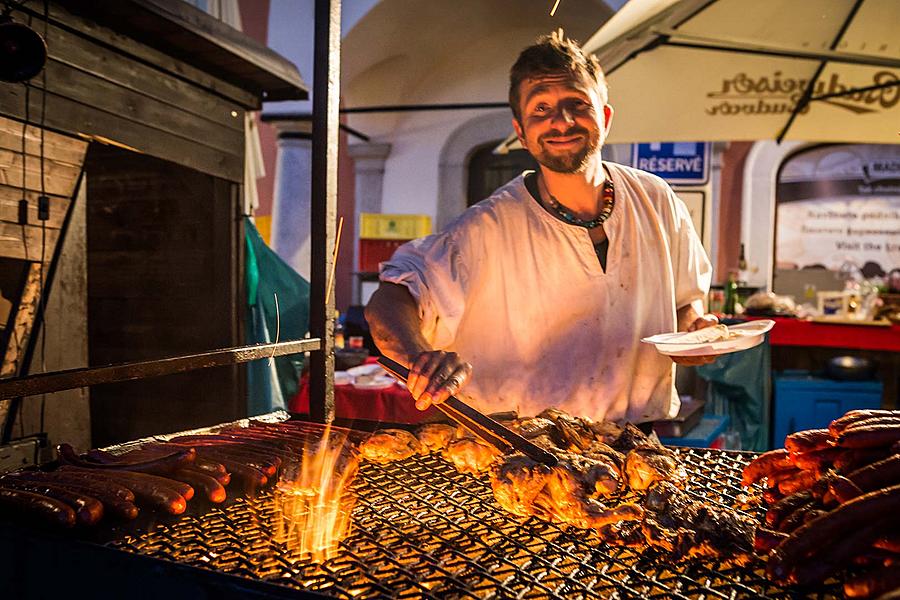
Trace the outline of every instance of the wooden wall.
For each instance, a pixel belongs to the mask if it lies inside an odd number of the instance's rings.
[[[241,245],[234,241],[242,239],[237,188],[234,184],[179,165],[112,147],[92,145],[85,165],[87,186],[89,351],[91,366],[138,360],[153,359],[237,345],[242,341],[242,313]],[[242,368],[225,367],[133,382],[95,386],[91,389],[91,417],[94,445],[103,445],[158,433],[214,424],[244,416],[246,409]]]
[[[44,189],[50,204],[49,220],[42,226],[37,214],[38,197],[41,193],[41,130],[33,125],[26,128],[22,124],[0,116],[0,255],[6,259],[23,261],[27,280],[16,301],[18,309],[7,331],[0,338],[4,342],[0,364],[0,377],[14,376],[22,373],[24,354],[31,334],[41,293],[41,275],[46,280],[60,231],[78,182],[87,146],[85,141],[61,135],[48,131],[44,131]],[[10,401],[0,401],[0,424],[5,420]],[[27,210],[20,216],[20,199],[27,199]],[[8,299],[9,290],[4,290],[4,294]]]
[[[46,80],[45,122],[48,128],[90,139],[113,143],[235,182],[242,181],[244,148],[244,113],[246,108],[258,106],[258,99],[249,93],[165,54],[68,12],[51,2],[45,37],[49,58],[44,73],[32,79],[28,102],[30,120],[37,121],[41,114],[44,76]],[[23,84],[0,83],[0,114],[24,120],[26,109],[26,88]],[[44,36],[45,26],[41,14],[25,7],[26,12],[13,11],[12,17],[19,22],[30,22],[34,29]]]

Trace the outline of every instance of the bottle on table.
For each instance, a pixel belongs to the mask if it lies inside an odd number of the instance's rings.
[[[728,279],[724,287],[724,294],[723,313],[733,316],[735,313],[738,287],[737,278],[737,271],[731,270],[728,274]]]

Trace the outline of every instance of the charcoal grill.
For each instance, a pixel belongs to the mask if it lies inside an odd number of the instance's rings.
[[[596,533],[531,518],[526,520],[508,514],[495,503],[487,479],[461,474],[439,456],[432,455],[384,465],[364,463],[352,488],[359,498],[354,509],[352,534],[341,543],[337,557],[316,565],[273,541],[273,495],[267,491],[254,498],[240,498],[226,506],[154,526],[147,531],[128,533],[104,543],[105,548],[176,563],[180,565],[256,581],[265,588],[302,595],[314,594],[347,599],[376,598],[559,598],[779,598],[840,596],[837,584],[802,594],[767,581],[760,563],[748,567],[720,566],[708,561],[673,563],[664,554],[648,548],[637,550],[606,545]],[[738,508],[741,501],[740,470],[754,455],[729,451],[678,449],[690,474],[687,492],[702,500]]]
[[[291,597],[370,598],[566,598],[821,598],[841,596],[838,581],[814,590],[800,591],[775,585],[765,577],[762,564],[722,567],[711,561],[671,562],[665,553],[645,547],[636,550],[608,545],[594,532],[532,518],[523,520],[504,511],[494,500],[487,477],[477,478],[457,472],[450,463],[432,454],[385,465],[363,462],[352,489],[357,495],[351,535],[341,543],[336,556],[318,565],[273,540],[274,494],[266,490],[254,498],[236,498],[222,507],[213,507],[158,522],[103,532],[95,539],[65,550],[66,560],[87,553],[97,558],[82,558],[82,568],[98,558],[109,563],[100,572],[128,572],[120,577],[136,590],[147,584],[133,582],[152,573],[156,582],[172,578],[175,591],[195,585],[197,581],[215,582],[216,597],[287,598]],[[676,449],[689,473],[687,492],[700,499],[740,509],[744,490],[740,485],[740,472],[754,454],[704,449]],[[165,597],[198,597],[194,592]],[[58,549],[58,538],[49,542]],[[139,597],[163,597],[159,593]],[[107,597],[129,597],[119,593]]]

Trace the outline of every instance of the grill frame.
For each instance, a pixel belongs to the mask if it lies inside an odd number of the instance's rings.
[[[222,507],[209,507],[193,501],[188,514],[98,530],[90,537],[37,531],[6,524],[0,527],[0,552],[5,553],[9,542],[22,543],[56,556],[54,570],[85,582],[96,597],[123,597],[122,590],[141,591],[134,583],[152,575],[166,597],[227,597],[292,598],[575,598],[579,597],[664,598],[823,598],[839,596],[837,584],[804,591],[780,587],[766,580],[758,564],[756,570],[734,567],[718,570],[711,562],[693,561],[673,566],[656,550],[613,548],[599,542],[598,534],[533,519],[524,520],[504,512],[493,499],[486,477],[476,478],[460,473],[438,456],[432,455],[384,465],[363,463],[353,488],[358,492],[351,535],[341,544],[341,553],[318,568],[308,564],[292,565],[286,553],[262,553],[267,571],[240,564],[199,558],[202,539],[210,539],[202,521],[218,519],[234,545],[243,544],[242,553],[260,541],[247,533],[264,534],[267,515],[271,515],[270,491],[254,499],[236,498]],[[677,449],[691,474],[686,491],[699,499],[734,506],[740,493],[740,469],[754,454],[716,450]],[[88,582],[85,573],[104,573],[98,582],[108,582],[118,592],[103,596],[106,586]],[[184,540],[167,549],[161,541],[156,549],[148,545],[167,537]],[[27,587],[53,585],[46,577],[36,577]],[[125,451],[145,441],[138,440],[111,449]],[[347,580],[364,573],[363,582],[355,585]],[[765,511],[758,506],[755,516],[760,520]],[[472,521],[473,512],[486,518]],[[465,556],[474,549],[480,552],[474,557]],[[74,555],[78,568],[69,568]],[[197,550],[190,559],[188,547]],[[523,540],[540,545],[530,547]]]

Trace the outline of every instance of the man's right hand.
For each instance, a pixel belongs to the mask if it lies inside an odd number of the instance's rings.
[[[413,359],[407,384],[409,390],[416,402],[416,408],[423,411],[433,404],[438,404],[445,401],[449,396],[454,395],[466,384],[472,374],[472,365],[462,360],[455,352],[435,351],[427,351],[421,353]]]

